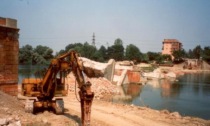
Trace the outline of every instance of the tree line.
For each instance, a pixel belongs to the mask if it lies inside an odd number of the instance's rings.
[[[34,64],[32,65],[39,64],[49,64],[51,59],[54,57],[53,54],[53,50],[50,48],[46,46],[39,45],[34,48],[30,45],[29,46],[28,44],[24,46],[19,49],[19,64]]]
[[[50,48],[46,46],[39,45],[34,48],[30,45],[26,45],[20,48],[19,51],[19,64],[49,64],[51,59],[57,56],[61,55],[71,50],[75,50],[76,51],[83,57],[89,58],[89,59],[101,62],[106,62],[110,59],[115,59],[116,61],[129,60],[134,61],[134,63],[144,62],[148,63],[153,62],[155,62],[159,64],[168,62],[171,63],[174,61],[179,61],[179,62],[183,61],[183,58],[191,58],[202,59],[210,63],[210,47],[207,47],[201,48],[200,44],[193,49],[188,50],[190,51],[186,51],[183,49],[178,51],[174,51],[172,55],[174,56],[174,60],[172,62],[172,59],[170,55],[163,55],[160,53],[156,52],[152,52],[150,51],[146,53],[142,53],[138,47],[133,44],[131,44],[127,45],[124,49],[123,42],[120,38],[117,38],[112,45],[106,48],[106,47],[102,45],[98,50],[94,45],[92,45],[87,42],[83,43],[85,44],[79,43],[75,43],[67,45],[66,47],[55,54],[55,56],[53,54],[53,50]]]

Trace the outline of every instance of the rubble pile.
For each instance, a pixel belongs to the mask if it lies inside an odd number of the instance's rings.
[[[95,93],[95,98],[100,99],[104,97],[106,95],[110,95],[119,94],[119,90],[118,90],[116,85],[114,85],[109,81],[105,78],[101,77],[99,78],[92,78],[89,80],[92,84],[92,88],[91,86],[93,92]]]
[[[112,84],[110,81],[103,77],[95,78],[87,78],[86,76],[85,80],[91,82],[92,85],[91,88],[95,95],[95,98],[100,99],[104,97],[106,95],[110,95],[119,94],[119,91],[116,85]],[[73,74],[69,74],[66,80],[67,83],[69,87],[68,87],[70,92],[75,92],[75,88],[77,91],[78,93],[78,90],[79,92],[77,81],[75,85],[75,76],[74,78]],[[76,85],[76,88],[75,87]]]
[[[5,125],[12,126],[21,126],[21,123],[19,118],[17,117],[18,118],[9,117],[7,118],[0,118],[0,126],[7,126]]]

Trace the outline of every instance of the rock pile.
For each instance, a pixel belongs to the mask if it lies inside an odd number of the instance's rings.
[[[0,126],[21,126],[21,123],[19,117],[18,116],[14,118],[10,117],[6,118],[0,118]]]
[[[91,82],[92,86],[91,87],[92,90],[95,94],[95,98],[100,99],[102,98],[106,95],[111,95],[118,94],[119,92],[119,91],[116,85],[112,84],[110,81],[103,77],[98,77],[100,78],[85,78],[87,82],[88,81]],[[69,87],[69,91],[71,92],[75,92],[75,76],[74,78],[73,74],[70,74],[67,78],[67,80],[66,81]],[[78,90],[80,89],[76,88],[77,92],[78,92]],[[78,87],[77,83],[76,82],[76,87]]]
[[[156,69],[152,72],[144,72],[142,73],[143,77],[152,78],[162,79],[165,78],[176,78],[176,74],[172,71],[162,70],[164,69],[158,68]]]
[[[95,98],[100,99],[104,97],[106,95],[111,95],[118,94],[119,92],[119,90],[118,90],[116,85],[114,85],[109,81],[105,78],[99,77],[101,78],[92,78],[89,80],[92,84],[92,87],[91,87],[93,91],[95,94]]]

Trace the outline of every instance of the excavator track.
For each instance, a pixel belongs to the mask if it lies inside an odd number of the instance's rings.
[[[54,108],[55,112],[55,114],[59,115],[64,113],[64,103],[63,99],[56,99]]]

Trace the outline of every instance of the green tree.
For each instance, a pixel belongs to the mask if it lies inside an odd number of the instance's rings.
[[[202,49],[200,45],[196,46],[193,50],[193,57],[197,59],[199,59],[201,57]]]
[[[165,55],[163,55],[159,53],[158,54],[157,52],[156,57],[155,59],[156,63],[161,64],[171,64],[172,62],[172,60],[171,55],[163,54]]]
[[[32,46],[27,44],[28,45],[26,45],[19,49],[19,63],[22,64],[31,64],[32,63],[33,51],[33,47]]]
[[[35,47],[37,48],[34,49],[34,53],[37,53],[45,58],[46,60],[51,59],[53,58],[53,54],[52,56],[53,50],[52,49],[46,46],[39,45]]]
[[[106,52],[107,54],[106,49],[104,46],[101,46],[100,49],[95,52],[93,58],[95,61],[104,62],[106,59],[107,61],[107,56]]]
[[[183,62],[183,58],[187,55],[186,54],[184,50],[184,49],[180,50],[173,51],[172,55],[174,56],[174,63],[178,63]]]
[[[202,58],[209,63],[210,63],[210,47],[208,46],[209,47],[204,47],[203,54]]]
[[[104,58],[102,54],[98,49],[94,54],[92,58],[93,58],[93,60],[101,62],[104,62]]]
[[[45,58],[37,53],[33,53],[33,64],[48,64],[50,62],[48,61],[45,59],[43,59]]]
[[[97,48],[91,45],[87,42],[85,42],[82,49],[81,55],[84,57],[91,59],[93,59],[95,53],[97,49],[95,49]]]
[[[83,44],[79,43],[75,43],[73,44],[69,44],[65,47],[66,48],[61,50],[55,55],[58,56],[64,54],[70,51],[70,50],[74,50],[81,54],[83,49]]]
[[[107,51],[107,49],[102,45],[99,50],[99,54],[100,52],[103,58],[105,60],[103,61],[108,60]]]
[[[171,61],[172,59],[171,55],[165,54],[166,55],[162,55],[164,61]]]
[[[57,52],[55,56],[57,57],[58,56],[66,53],[66,51],[62,49],[63,50],[59,50],[61,51]]]
[[[145,58],[147,58],[149,62],[153,62],[154,61],[159,64],[166,63],[171,63],[171,56],[169,55],[162,55],[161,53],[153,52],[147,52],[147,57]]]
[[[143,53],[141,58],[141,62],[149,63],[147,62],[149,62],[149,58],[147,54],[145,53]]]
[[[118,38],[114,41],[114,45],[123,45],[123,41],[119,38]]]
[[[50,62],[50,61],[53,57],[53,50],[50,48],[46,46],[44,46],[38,45],[34,50],[32,46],[27,44],[28,45],[26,45],[19,49],[19,63],[22,64],[46,64]]]
[[[67,52],[73,49],[73,50],[77,49],[77,51],[81,51],[80,47],[81,49],[83,46],[83,44],[79,43],[73,43],[75,44],[70,44],[65,47],[65,52]]]
[[[80,55],[81,53],[82,55],[83,51],[84,46],[80,43],[76,43],[74,47],[75,48],[73,48],[67,51],[73,50],[77,51]]]
[[[45,64],[50,62],[50,61],[53,57],[53,50],[50,48],[46,46],[39,45],[34,49],[33,56],[33,60],[34,64]]]
[[[125,58],[128,60],[131,60],[139,62],[141,61],[142,54],[139,49],[139,48],[132,44],[129,44],[126,48],[125,54]]]
[[[108,47],[107,52],[108,58],[111,59],[111,58],[117,60],[115,61],[119,61],[124,60],[124,49],[123,45],[122,40],[118,38],[118,39],[115,40],[114,45],[113,45],[110,47]]]
[[[164,64],[164,60],[165,62],[164,57],[163,55],[158,55],[155,59],[156,63],[159,64]]]
[[[160,55],[161,54],[154,52],[149,52],[151,51],[147,52],[148,57],[149,61],[155,61]]]
[[[190,48],[187,54],[188,59],[189,58],[193,58],[193,52]]]

